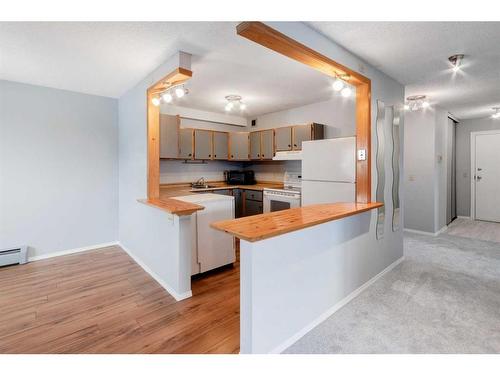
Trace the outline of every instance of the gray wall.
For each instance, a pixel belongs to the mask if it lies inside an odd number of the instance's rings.
[[[404,179],[402,182],[405,198],[402,203],[404,208],[404,224],[405,228],[428,232],[434,232],[435,224],[435,197],[434,197],[435,185],[435,114],[433,110],[424,110],[426,111],[405,112],[404,131]]]
[[[470,133],[474,131],[481,131],[496,130],[500,129],[500,121],[487,117],[489,118],[467,120],[463,120],[457,125],[456,134],[456,143],[457,183],[457,216],[471,216],[470,207],[470,168],[471,164],[470,145]]]
[[[0,249],[27,244],[30,248],[30,256],[41,256],[60,251],[116,241],[118,237],[118,156],[117,101],[113,99],[0,80]]]
[[[409,111],[405,113],[405,134],[404,165],[405,174],[403,185],[406,198],[403,202],[404,210],[404,228],[432,233],[437,232],[446,225],[448,173],[448,150],[450,133],[448,123],[448,112],[438,107],[413,112]]]

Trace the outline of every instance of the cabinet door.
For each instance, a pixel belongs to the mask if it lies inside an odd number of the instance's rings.
[[[193,159],[193,151],[194,133],[193,129],[185,129],[181,128],[179,131],[179,158],[186,159]]]
[[[292,149],[292,145],[291,138],[292,138],[291,131],[291,127],[281,127],[275,129],[275,131],[276,151],[287,151]]]
[[[271,128],[271,130],[265,130],[261,132],[261,159],[272,159],[274,155],[274,132]]]
[[[224,132],[213,132],[213,153],[214,151],[213,159],[220,160],[227,160],[228,158],[228,133]]]
[[[259,131],[255,131],[250,133],[250,159],[254,160],[259,159],[260,159],[261,155],[261,132]]]
[[[178,117],[171,115],[160,114],[160,158],[178,158],[178,148],[179,126]]]
[[[208,130],[195,129],[194,133],[195,135],[195,159],[211,159],[212,155],[212,132]]]
[[[236,133],[230,133],[230,160],[249,160],[249,133],[245,132],[238,132]]]
[[[245,202],[245,211],[244,216],[249,216],[253,215],[262,214],[263,212],[263,203],[260,201],[248,200],[248,198]]]
[[[304,141],[308,141],[312,140],[312,127],[309,123],[308,125],[302,125],[294,126],[292,131],[293,135],[293,149],[296,150],[301,150],[302,148],[302,142]]]

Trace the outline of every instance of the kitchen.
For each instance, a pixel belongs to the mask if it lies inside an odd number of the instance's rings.
[[[171,87],[154,98],[154,104],[160,107],[160,199],[174,199],[205,207],[191,216],[191,275],[199,274],[236,262],[238,242],[232,236],[209,227],[212,222],[255,215],[317,203],[355,201],[355,88],[287,59],[251,45],[245,45],[246,53],[258,54],[261,62],[242,67],[224,59],[200,59],[192,57],[193,76],[185,83]],[[260,76],[257,83],[247,78]],[[324,163],[324,160],[338,160],[338,163]],[[280,74],[276,74],[276,66],[280,66]],[[304,92],[313,93],[305,97]]]

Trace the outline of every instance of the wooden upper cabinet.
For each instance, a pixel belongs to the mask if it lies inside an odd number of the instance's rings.
[[[275,129],[275,135],[276,151],[285,151],[292,150],[292,128],[287,126],[288,127],[280,127]]]
[[[194,143],[195,147],[194,156],[195,159],[202,159],[206,160],[212,158],[212,131],[208,130],[196,129],[194,131]]]
[[[174,115],[170,115],[160,114],[160,158],[177,158],[178,156],[179,125],[179,117]]]
[[[182,159],[194,159],[194,129],[186,128],[179,128],[179,150],[178,157]]]
[[[250,159],[255,160],[257,160],[261,158],[261,132],[259,131],[255,131],[250,133]]]
[[[213,160],[227,160],[229,157],[228,150],[228,146],[229,136],[227,132],[213,131]]]
[[[312,124],[292,126],[292,142],[293,150],[302,150],[302,142],[305,141],[315,140],[324,138],[324,125],[313,123]]]
[[[264,130],[260,132],[261,134],[261,142],[260,155],[261,159],[272,159],[274,156],[274,132],[273,128],[268,130]]]
[[[249,132],[233,132],[229,134],[229,160],[249,160]]]

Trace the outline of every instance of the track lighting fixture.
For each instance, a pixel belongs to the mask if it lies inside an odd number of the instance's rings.
[[[188,91],[190,90],[186,89],[183,85],[179,85],[175,86],[172,86],[167,89],[161,93],[159,97],[154,97],[152,100],[152,104],[156,106],[160,105],[162,101],[166,103],[170,103],[174,100],[174,94],[176,98],[181,98],[190,92]]]

